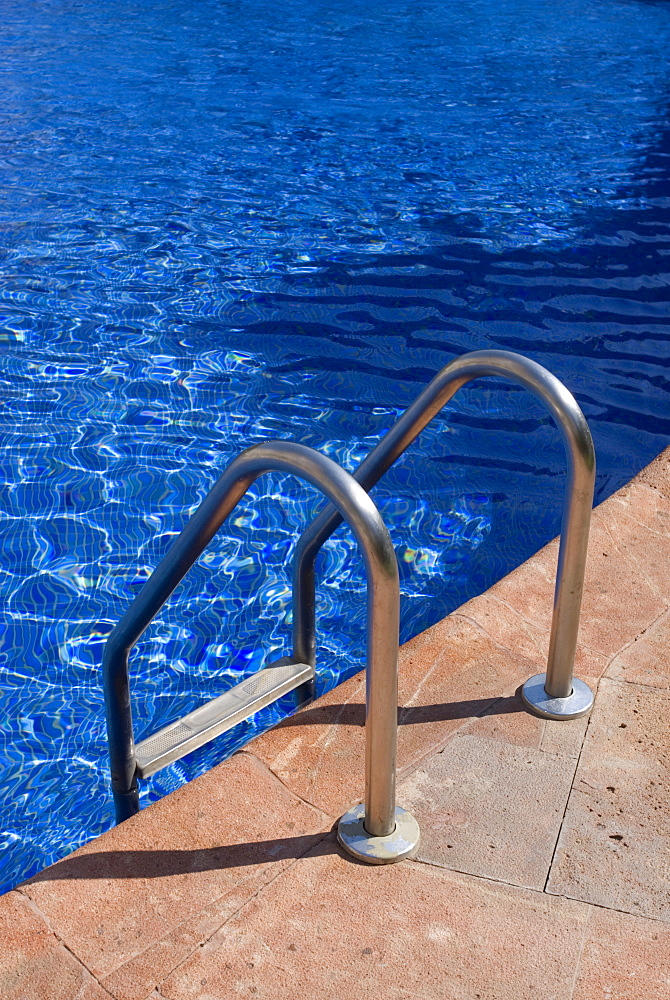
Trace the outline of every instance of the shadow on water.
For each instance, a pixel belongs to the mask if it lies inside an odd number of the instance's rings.
[[[496,247],[473,215],[433,214],[422,219],[422,226],[436,235],[436,246],[423,252],[339,255],[337,260],[312,255],[310,274],[284,275],[280,292],[250,295],[249,312],[275,312],[274,320],[250,322],[240,340],[268,355],[268,375],[280,392],[301,394],[308,384],[312,405],[318,406],[320,382],[324,385],[323,400],[343,414],[358,414],[364,432],[371,399],[366,380],[374,381],[377,407],[406,407],[439,368],[463,352],[490,347],[522,352],[547,366],[570,386],[590,420],[600,461],[596,500],[604,500],[656,455],[670,438],[667,371],[670,361],[670,312],[667,277],[659,276],[670,241],[670,132],[667,112],[659,118],[654,144],[633,164],[629,184],[611,197],[615,210],[591,209],[574,219],[577,235],[566,242],[548,241],[534,246]],[[442,455],[431,454],[431,461],[474,470],[490,464],[533,478],[537,471],[504,457],[501,432],[516,437],[551,422],[545,415],[518,417],[520,388],[497,383],[496,390],[513,403],[509,419],[494,405],[490,414],[454,404],[435,421],[451,430]],[[305,321],[299,315],[304,300],[338,308],[338,327],[328,320]],[[322,355],[318,346],[326,340],[343,348],[336,356]],[[338,395],[336,385],[358,381],[358,394]],[[560,471],[561,451],[557,448],[548,471],[553,478]],[[288,342],[301,345],[292,360],[285,349]],[[625,455],[616,437],[629,434]],[[389,321],[375,314],[383,309],[395,315]],[[482,480],[475,473],[470,480],[474,491]],[[360,329],[343,333],[347,321]]]
[[[670,441],[670,400],[667,374],[670,363],[670,307],[668,299],[667,253],[670,248],[670,109],[658,113],[653,144],[635,158],[628,183],[611,195],[612,209],[575,210],[576,237],[532,246],[496,246],[473,214],[427,214],[420,223],[437,238],[434,248],[420,252],[339,255],[337,260],[312,255],[309,274],[284,275],[279,292],[250,295],[250,312],[275,314],[272,320],[250,322],[239,342],[265,353],[272,392],[336,410],[358,437],[379,435],[379,419],[370,415],[375,408],[393,413],[407,406],[441,366],[465,351],[495,347],[528,355],[552,370],[575,394],[591,425],[598,458],[596,504],[626,483]],[[462,390],[409,450],[402,469],[392,469],[383,482],[390,495],[412,489],[429,504],[436,501],[435,473],[443,477],[439,503],[451,494],[489,497],[490,535],[469,553],[468,578],[450,580],[450,594],[431,592],[435,620],[489,586],[559,531],[564,456],[550,419],[521,388],[488,379]],[[306,300],[325,310],[321,319],[301,318]],[[342,349],[323,353],[323,341]]]

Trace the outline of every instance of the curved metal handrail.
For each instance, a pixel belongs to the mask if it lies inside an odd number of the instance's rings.
[[[355,844],[346,842],[351,819],[347,813],[348,830],[340,830],[340,840],[352,854],[375,863],[398,860],[408,854],[418,840],[418,827],[410,815],[395,805],[395,772],[397,732],[397,671],[399,592],[397,561],[388,532],[372,500],[353,477],[329,458],[305,446],[285,441],[259,443],[240,454],[225,470],[159,564],[107,640],[102,658],[113,792],[118,823],[139,810],[128,666],[130,650],[253,482],[264,473],[272,470],[295,474],[319,488],[337,508],[338,516],[349,523],[361,548],[367,572],[368,633],[367,646],[366,780],[364,813],[353,833]],[[398,836],[404,830],[410,836]]]
[[[476,378],[490,376],[506,378],[527,388],[546,406],[563,436],[568,462],[568,478],[565,495],[547,670],[526,682],[522,691],[527,706],[536,713],[553,719],[574,718],[586,714],[592,706],[593,696],[587,685],[573,676],[595,476],[595,454],[588,424],[577,402],[561,381],[539,364],[516,353],[492,350],[468,353],[453,361],[439,372],[352,474],[368,492],[432,419],[463,385]],[[314,564],[318,551],[343,520],[329,505],[318,515],[301,536],[295,552],[293,581],[294,611],[293,643],[295,656],[303,662],[315,664],[315,607]]]

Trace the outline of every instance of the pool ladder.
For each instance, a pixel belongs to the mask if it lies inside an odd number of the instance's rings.
[[[397,563],[387,530],[367,493],[462,385],[480,376],[504,377],[530,390],[548,409],[563,436],[568,466],[547,671],[530,678],[521,690],[528,709],[549,719],[574,719],[589,712],[594,700],[590,688],[573,675],[595,475],[595,457],[591,435],[581,409],[565,386],[541,365],[509,351],[478,351],[464,355],[443,368],[352,474],[308,447],[284,441],[269,442],[246,449],[227,467],[110,635],[102,658],[113,792],[117,823],[139,811],[138,778],[145,778],[225,732],[292,690],[301,706],[313,699],[316,656],[315,585],[314,566],[317,552],[344,519],[350,525],[362,551],[367,575],[366,748],[364,804],[352,808],[340,821],[337,835],[344,849],[361,860],[377,864],[397,861],[414,851],[420,834],[413,816],[395,804],[399,591]],[[134,744],[128,666],[129,651],[256,478],[271,470],[296,474],[319,488],[331,502],[305,530],[297,545],[293,565],[293,656],[276,660],[225,693],[141,741]]]

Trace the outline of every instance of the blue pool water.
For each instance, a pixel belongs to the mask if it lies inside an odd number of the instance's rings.
[[[670,3],[635,0],[346,0],[266,2],[141,0],[5,0],[0,28],[3,123],[0,132],[0,515],[2,612],[0,616],[0,886],[7,888],[112,825],[99,664],[103,640],[218,474],[240,449],[270,437],[302,441],[353,467],[439,368],[461,352],[489,347],[517,350],[547,366],[574,391],[591,423],[599,459],[598,500],[619,487],[669,442],[670,234]],[[526,558],[559,530],[564,458],[557,433],[537,402],[516,387],[484,380],[463,389],[374,492],[399,552],[403,640],[431,624]],[[295,539],[321,502],[314,490],[280,475],[258,481],[140,644],[132,660],[136,734],[141,738],[289,649],[290,621],[288,568]],[[326,546],[319,566],[320,691],[361,668],[365,624],[362,568],[351,538],[342,528]],[[145,803],[211,766],[278,718],[275,708],[143,784]]]

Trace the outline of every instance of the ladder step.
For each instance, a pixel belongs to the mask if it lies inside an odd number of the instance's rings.
[[[286,657],[272,663],[223,694],[136,744],[135,750],[138,777],[145,778],[215,738],[291,691],[314,679],[314,668],[309,665],[295,662]]]

